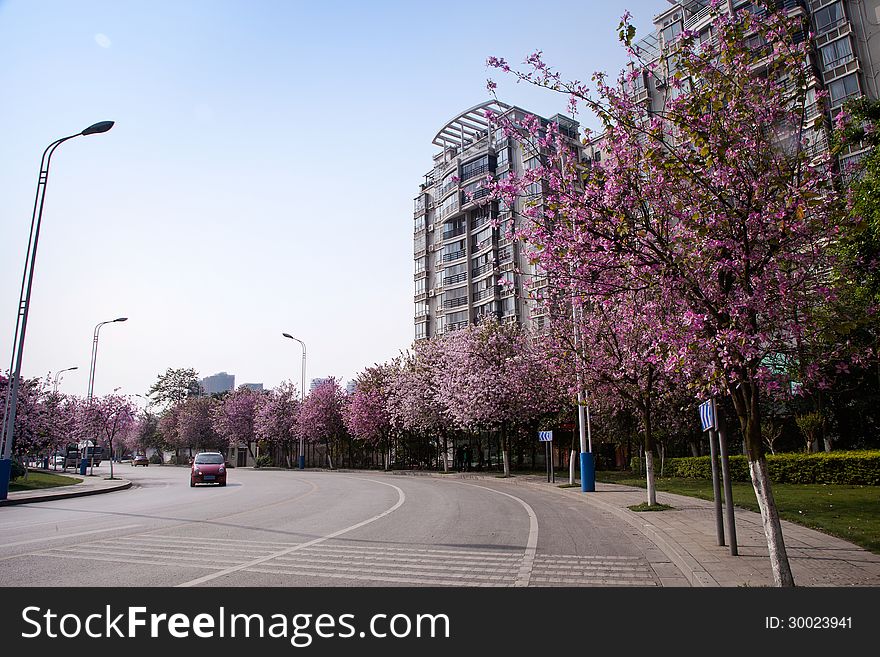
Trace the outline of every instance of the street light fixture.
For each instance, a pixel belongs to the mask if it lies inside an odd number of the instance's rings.
[[[53,393],[57,393],[59,382],[59,378],[62,373],[68,371],[76,370],[79,368],[76,366],[64,369],[57,372],[54,378]]]
[[[301,403],[304,402],[304,395],[306,371],[306,346],[304,342],[287,333],[282,333],[282,336],[299,342],[302,348],[302,372]],[[299,457],[299,469],[303,470],[305,465],[304,444],[304,439],[301,432],[300,438]]]
[[[21,288],[16,327],[13,340],[13,353],[9,373],[10,379],[9,383],[10,389],[7,395],[4,410],[2,433],[0,437],[0,500],[6,500],[8,493],[8,487],[11,471],[11,456],[14,439],[14,429],[27,322],[40,229],[51,158],[57,148],[64,142],[76,137],[107,132],[115,123],[111,121],[104,121],[93,124],[79,133],[53,141],[44,151],[41,160],[40,169]]]
[[[93,336],[92,354],[88,387],[87,404],[91,406],[94,388],[95,370],[100,329],[105,324],[128,321],[126,316],[112,320],[104,321],[96,325]],[[90,469],[89,475],[93,475],[95,449],[93,449],[91,458],[89,459]],[[85,475],[85,460],[81,458],[80,474]],[[98,447],[95,439],[94,448]],[[86,444],[86,452],[88,447]]]

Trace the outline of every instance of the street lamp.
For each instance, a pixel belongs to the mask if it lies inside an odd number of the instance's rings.
[[[61,376],[62,372],[69,372],[72,370],[77,370],[80,368],[75,365],[73,367],[69,367],[65,369],[55,372],[55,382],[52,386],[52,392],[58,392],[58,378]]]
[[[26,330],[41,221],[51,159],[55,151],[62,143],[76,137],[107,132],[115,123],[111,121],[103,121],[92,125],[79,133],[56,140],[45,149],[42,156],[22,282],[16,327],[13,340],[13,353],[9,371],[10,379],[9,383],[10,389],[5,402],[2,432],[0,439],[0,500],[6,500],[8,493],[8,487],[11,470],[11,456],[14,439],[14,429]]]
[[[100,329],[103,325],[111,323],[128,321],[126,316],[112,320],[104,321],[96,325],[93,336],[93,340],[89,381],[88,385],[87,404],[91,406],[93,396],[96,361]],[[94,454],[95,450],[93,449],[92,455],[89,460],[90,466],[90,470],[89,474],[92,475],[94,466]],[[80,474],[85,475],[85,460],[81,459]],[[97,440],[93,446],[97,448]]]
[[[304,342],[287,333],[283,333],[282,336],[299,342],[302,348],[302,376],[301,399],[301,404],[304,400],[304,394],[306,371],[306,346]],[[304,444],[304,439],[300,431],[299,464],[299,469],[303,470],[305,465]]]
[[[76,366],[64,369],[57,372],[54,379],[53,389],[53,393],[57,393],[59,382],[59,378],[62,373],[68,371],[76,370],[79,368]]]

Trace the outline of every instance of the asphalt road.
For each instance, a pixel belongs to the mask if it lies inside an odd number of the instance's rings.
[[[681,576],[664,555],[638,531],[609,514],[550,491],[510,481],[391,475],[374,472],[328,472],[231,469],[227,487],[189,487],[188,469],[170,466],[134,468],[122,463],[116,473],[135,482],[131,489],[107,494],[0,508],[0,586],[471,586],[659,586]]]

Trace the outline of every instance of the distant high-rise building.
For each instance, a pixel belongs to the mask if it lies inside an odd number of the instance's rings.
[[[243,383],[242,386],[254,391],[260,392],[264,390],[263,383]]]
[[[220,373],[206,377],[200,380],[201,389],[204,394],[215,394],[233,390],[235,386],[235,376],[221,371]]]
[[[316,388],[332,379],[329,377],[325,377],[323,378],[313,378],[310,383],[309,392],[313,392]]]
[[[355,380],[349,380],[346,385],[346,391],[348,394],[352,394],[356,388],[356,384],[357,385]]]

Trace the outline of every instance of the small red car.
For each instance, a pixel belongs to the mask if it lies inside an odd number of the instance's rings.
[[[226,470],[227,468],[224,456],[219,452],[201,452],[195,456],[191,468],[190,484],[192,488],[198,483],[204,483],[217,484],[220,486],[225,486],[227,481]]]

